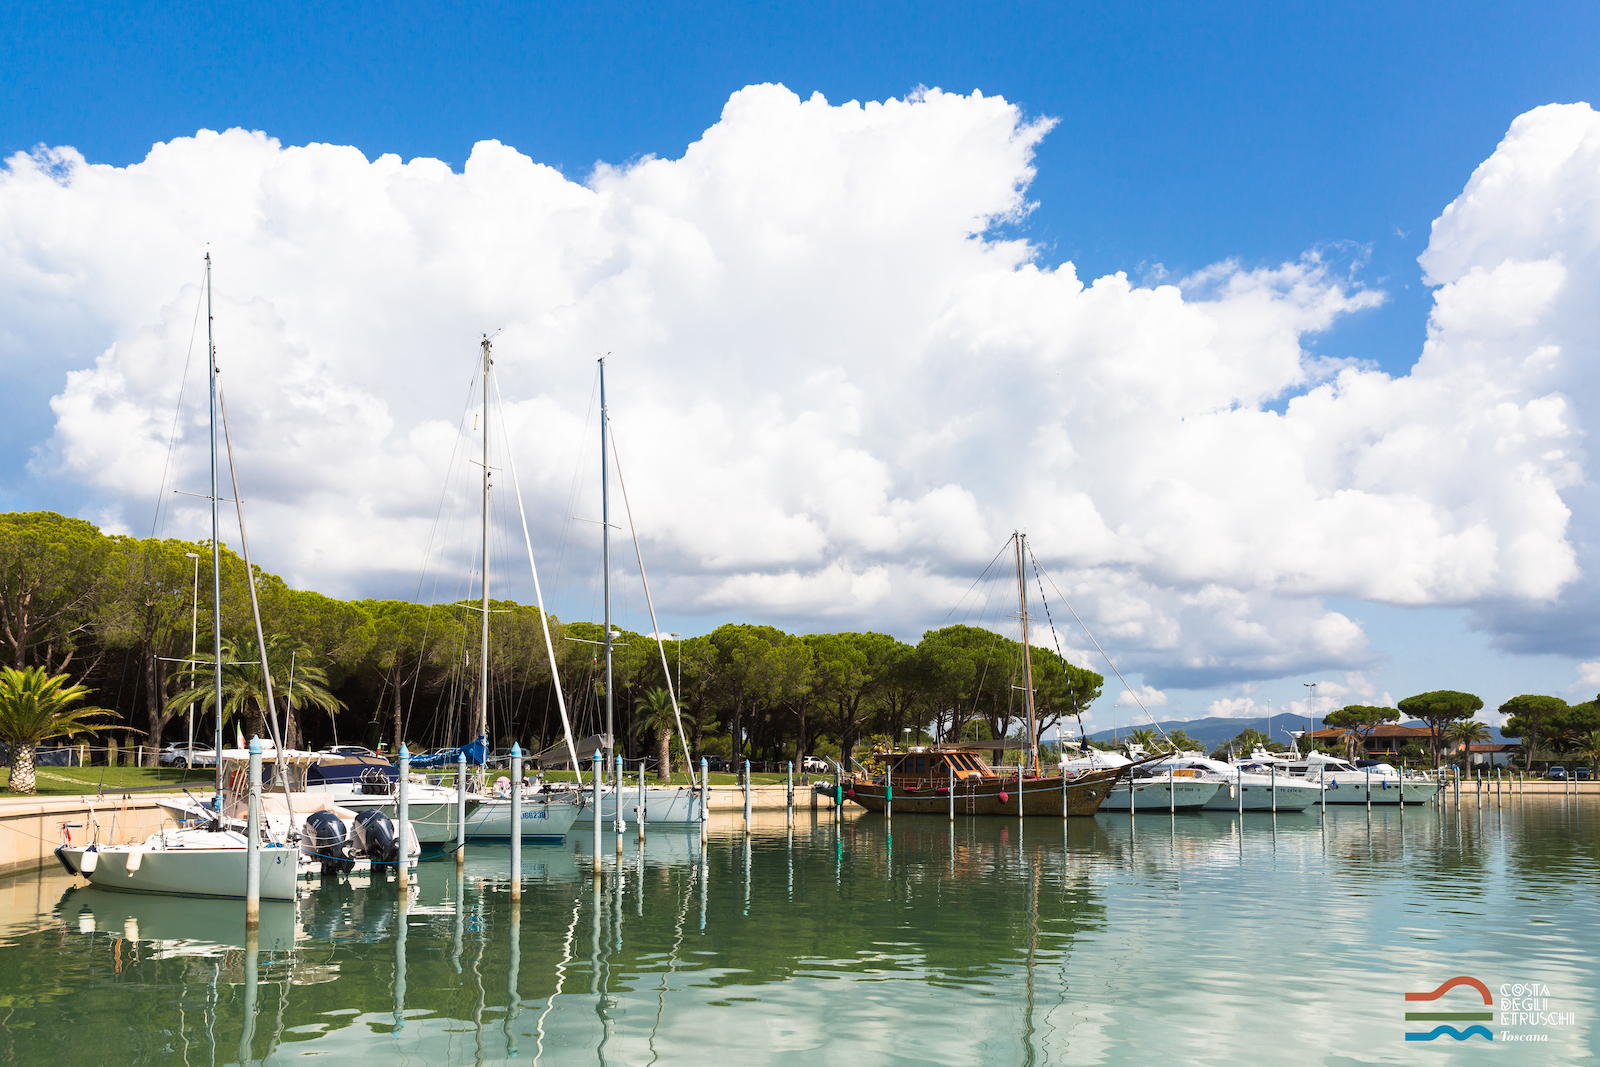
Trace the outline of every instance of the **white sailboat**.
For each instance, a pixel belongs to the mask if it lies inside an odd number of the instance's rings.
[[[138,843],[117,844],[94,841],[59,846],[54,853],[70,875],[81,875],[95,885],[111,890],[170,895],[245,898],[248,841],[244,833],[227,825],[221,811],[224,800],[222,760],[218,760],[215,811],[207,824],[164,828]],[[211,302],[211,260],[207,252],[205,277],[207,306],[213,589],[213,636],[217,746],[221,749],[223,712],[221,626],[218,418],[220,404]],[[275,838],[261,842],[259,891],[261,900],[295,900],[298,890],[299,849],[296,837],[285,827]],[[231,474],[258,646],[261,654],[268,719],[276,734],[276,713],[244,523],[236,472]]]
[[[604,631],[606,774],[612,778],[609,789],[600,790],[601,821],[611,822],[619,832],[630,822],[637,824],[642,812],[645,825],[700,826],[705,814],[703,790],[695,785],[690,754],[679,711],[678,700],[655,613],[636,533],[633,538],[640,574],[667,689],[672,703],[675,727],[689,774],[689,782],[681,786],[646,785],[628,786],[611,757],[614,732],[613,630],[611,620],[611,567],[608,454],[612,443],[604,380],[605,359],[598,360],[601,440],[602,556]],[[625,483],[619,479],[632,528]]]
[[[560,840],[569,832],[585,802],[580,790],[534,791],[525,778],[520,803],[520,827],[512,827],[513,807],[511,797],[477,793],[469,795],[465,830],[467,841],[509,839],[515,835],[527,840]],[[490,550],[489,521],[490,517],[491,471],[489,464],[489,419],[491,404],[492,340],[482,339],[482,465],[481,556],[482,562],[478,734],[487,743],[489,734],[488,713],[489,686]],[[566,741],[575,767],[578,760],[566,708],[532,547],[513,462],[508,453],[507,462],[513,480],[545,641],[546,649]]]

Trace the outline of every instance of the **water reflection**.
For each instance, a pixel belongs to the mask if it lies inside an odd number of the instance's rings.
[[[1280,814],[1211,812],[1052,821],[923,817],[818,819],[711,835],[653,828],[642,849],[632,834],[603,842],[604,874],[594,878],[583,845],[524,847],[521,906],[511,902],[508,847],[471,847],[466,864],[424,863],[404,894],[388,879],[320,886],[295,905],[263,905],[259,938],[247,941],[238,902],[167,900],[75,888],[58,872],[0,888],[13,911],[0,955],[0,1037],[12,1062],[118,1061],[136,1063],[276,1062],[302,1055],[476,1064],[511,1061],[631,1063],[734,1059],[750,1065],[854,1057],[866,1062],[970,1063],[1231,1062],[1244,1031],[1259,1059],[1300,1056],[1311,1032],[1327,1055],[1399,1063],[1399,1017],[1377,1019],[1385,997],[1438,984],[1436,968],[1548,981],[1580,1019],[1593,1018],[1596,967],[1580,947],[1599,917],[1591,889],[1599,866],[1592,807],[1515,798],[1515,803]],[[1541,1050],[1542,1062],[1575,1061],[1590,1041],[1586,1029]],[[1369,1019],[1359,1027],[1329,1024],[1340,1012]]]

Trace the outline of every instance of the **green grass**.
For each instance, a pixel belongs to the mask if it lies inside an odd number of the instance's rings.
[[[128,788],[162,786],[176,790],[185,787],[209,787],[215,780],[215,768],[193,768],[183,771],[171,768],[141,768],[129,766],[50,767],[35,767],[37,796],[53,796],[95,794],[103,789],[107,794]],[[10,791],[10,768],[2,768],[0,772],[0,788],[5,796],[18,796]]]

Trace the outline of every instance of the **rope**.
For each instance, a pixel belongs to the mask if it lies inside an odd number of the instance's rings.
[[[1123,684],[1126,690],[1133,698],[1165,740],[1171,742],[1166,733],[1143,704],[1138,695],[1129,684],[1089,630],[1048,572],[1043,572],[1035,554],[1030,548],[1029,552],[1037,571],[1050,578],[1051,584],[1079,625]]]
[[[510,446],[507,439],[506,444],[507,465],[511,474],[527,550],[546,647],[565,738],[574,769],[581,774],[581,765],[576,754],[575,743],[562,687],[540,583],[531,543],[530,534]],[[503,417],[503,403],[496,378],[492,378],[496,402],[500,405]],[[505,420],[502,416],[501,423],[503,428]]]
[[[640,570],[642,583],[652,624],[652,635],[656,639],[669,695],[672,704],[675,723],[687,764],[692,774],[693,759],[688,746],[670,670],[668,666],[644,566],[636,528],[633,520],[615,436],[608,423],[607,428],[611,439],[619,485],[621,489],[632,538]]]

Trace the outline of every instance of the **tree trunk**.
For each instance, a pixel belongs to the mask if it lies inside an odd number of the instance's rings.
[[[36,792],[36,779],[34,758],[36,743],[16,743],[12,750],[12,764],[10,780],[10,788],[13,793],[31,795]]]
[[[659,781],[670,781],[672,772],[671,765],[671,731],[668,725],[664,724],[657,728],[658,764],[657,776]]]
[[[397,663],[392,680],[394,693],[393,706],[393,758],[398,759],[399,751],[403,743],[402,730],[402,706],[399,669]]]

